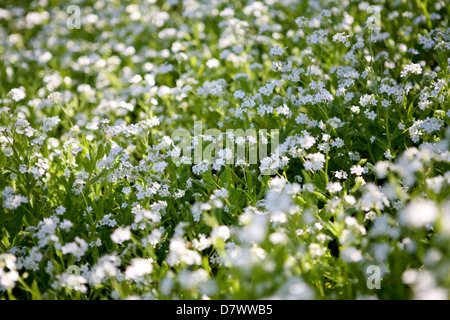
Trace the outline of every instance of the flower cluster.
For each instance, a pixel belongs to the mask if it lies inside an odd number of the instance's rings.
[[[0,30],[8,35],[0,47],[0,193],[0,299],[317,299],[450,299],[450,105],[449,101],[450,37],[448,6],[443,0],[415,1],[378,1],[375,7],[364,1],[271,1],[227,1],[223,0],[143,1],[80,0],[74,3],[80,10],[70,17],[65,2],[32,0],[26,3],[10,1],[0,9]],[[369,286],[368,270],[379,270],[378,291]],[[192,139],[179,139],[182,130]],[[69,27],[78,18],[79,28]]]

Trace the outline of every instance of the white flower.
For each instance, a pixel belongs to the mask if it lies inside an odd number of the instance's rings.
[[[304,25],[306,25],[309,21],[309,19],[305,17],[301,16],[302,17],[298,17],[295,21],[299,28],[303,26]]]
[[[9,147],[4,148],[4,150],[3,151],[6,157],[11,157],[13,154],[13,150],[12,148],[8,146]]]
[[[377,114],[373,111],[366,110],[364,113],[368,119],[372,120],[376,120],[375,119],[377,116]]]
[[[178,281],[181,287],[187,290],[191,290],[196,288],[203,283],[205,283],[208,279],[208,273],[207,271],[201,268],[194,271],[183,269],[178,275]]]
[[[6,289],[11,289],[15,287],[15,283],[19,280],[19,274],[16,270],[16,258],[13,254],[7,253],[2,253],[0,256],[0,292]]]
[[[324,247],[317,243],[311,243],[308,248],[309,252],[310,253],[312,257],[317,257],[321,256],[325,253],[326,249]]]
[[[58,206],[55,210],[57,215],[62,215],[66,212],[66,208],[63,206],[62,205]]]
[[[214,239],[215,238],[221,239],[225,241],[231,236],[230,230],[228,226],[222,225],[224,226],[219,226],[213,229],[211,233],[211,237]]]
[[[206,62],[206,64],[208,67],[209,68],[217,68],[221,65],[220,64],[219,60],[218,60],[214,58],[210,59]]]
[[[71,221],[64,219],[59,225],[60,228],[64,230],[69,230],[73,225],[73,223]]]
[[[352,105],[350,109],[353,113],[358,114],[359,114],[360,110],[360,107],[358,106],[353,105],[353,107]]]
[[[278,46],[274,47],[270,50],[270,54],[272,55],[276,55],[280,56],[283,55],[284,51],[285,50],[281,47],[277,45]]]
[[[205,234],[200,234],[199,237],[199,239],[194,239],[192,243],[194,248],[198,250],[198,251],[202,251],[211,246],[211,240],[204,235]]]
[[[344,43],[347,48],[348,46],[349,48],[350,44],[348,40],[349,35],[345,35],[345,32],[341,33],[338,33],[333,36],[333,41],[339,43]]]
[[[338,192],[342,190],[342,187],[340,183],[338,182],[329,182],[331,183],[327,183],[326,187],[327,189],[330,193],[334,193]]]
[[[218,190],[215,190],[214,194],[210,197],[211,200],[220,199],[220,198],[225,199],[229,197],[229,193],[227,189],[223,188],[222,188]]]
[[[348,247],[341,251],[342,257],[343,260],[347,262],[358,262],[362,260],[363,258],[362,252],[354,247]]]
[[[68,243],[61,247],[61,250],[63,254],[71,254],[77,258],[81,258],[85,253],[88,249],[88,243],[83,239],[79,237],[75,237],[75,241],[73,242]]]
[[[305,160],[304,166],[305,170],[314,170],[316,171],[322,169],[325,162],[325,156],[321,153],[320,152],[318,153],[309,154],[305,157],[310,160],[306,161]]]
[[[344,198],[345,202],[349,204],[350,205],[354,205],[356,204],[356,200],[354,196],[352,195],[345,195]]]
[[[275,232],[271,234],[270,233],[269,240],[274,244],[285,244],[288,240],[288,238],[285,233],[281,232]]]
[[[363,194],[360,200],[362,210],[368,211],[372,208],[377,208],[383,210],[385,206],[389,206],[389,201],[383,192],[381,192],[379,188],[373,183],[369,183],[365,185]]]
[[[386,150],[384,154],[385,158],[389,160],[393,159],[393,157],[390,150],[388,150],[390,149]]]
[[[362,175],[364,171],[364,168],[362,166],[358,165],[353,165],[350,169],[351,174],[354,174],[358,176]]]
[[[434,202],[430,200],[414,199],[400,212],[400,220],[404,225],[409,226],[414,228],[418,228],[431,225],[438,219],[439,210],[437,206]]]
[[[22,88],[13,88],[15,89],[11,89],[8,93],[7,96],[12,98],[10,99],[12,99],[17,102],[22,100],[24,99],[26,95],[24,89]]]
[[[401,77],[406,77],[409,73],[416,74],[420,74],[422,73],[422,69],[420,65],[418,64],[410,63],[412,64],[407,65],[400,74]]]
[[[246,95],[246,93],[242,90],[238,90],[234,92],[234,98],[239,99],[243,99]]]
[[[52,117],[49,118],[44,115],[43,121],[41,126],[41,130],[45,132],[51,131],[61,120],[60,119],[58,116]]]
[[[366,106],[373,106],[377,104],[377,102],[376,98],[374,94],[369,95],[367,94],[364,95],[360,97],[360,102],[361,106],[365,107]]]
[[[75,146],[74,146],[71,152],[74,156],[75,156],[84,149],[83,148],[81,145],[77,145]]]
[[[126,268],[125,273],[125,278],[131,280],[138,281],[143,277],[148,274],[152,273],[153,269],[152,259],[137,258],[133,258],[130,265]]]
[[[129,228],[128,227],[122,228],[124,227],[119,227],[111,234],[111,238],[113,242],[119,244],[123,243],[123,242],[131,239],[131,232]]]
[[[278,222],[283,222],[286,220],[285,213],[289,213],[291,209],[293,204],[291,196],[287,195],[285,192],[281,192],[275,189],[270,189],[267,193],[265,199],[265,204],[266,210],[272,215],[272,219],[283,220]]]

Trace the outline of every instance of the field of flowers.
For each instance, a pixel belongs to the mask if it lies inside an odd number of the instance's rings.
[[[71,0],[0,0],[0,299],[218,299],[450,299],[450,29],[448,25],[450,6],[446,0],[380,0],[371,2],[350,0],[247,0]]]

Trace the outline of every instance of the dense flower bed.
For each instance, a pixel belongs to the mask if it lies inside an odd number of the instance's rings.
[[[5,1],[0,10],[0,299],[448,299],[450,295],[450,121],[449,94],[450,6],[444,1],[277,1],[187,0],[97,1]]]

